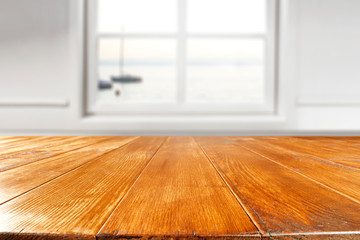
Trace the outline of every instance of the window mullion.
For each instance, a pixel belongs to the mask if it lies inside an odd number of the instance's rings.
[[[130,38],[176,38],[178,34],[174,33],[98,33],[98,37],[103,38],[123,38],[121,37]]]
[[[186,6],[187,0],[178,0],[178,27],[177,50],[177,101],[180,105],[181,104],[185,103],[186,83],[186,51],[187,53],[186,44]]]

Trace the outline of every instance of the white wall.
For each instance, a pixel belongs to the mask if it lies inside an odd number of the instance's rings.
[[[72,1],[64,0],[0,0],[0,126],[1,132],[14,131],[22,134],[21,130],[71,128],[77,118],[75,109],[78,101],[76,97],[76,86],[80,83],[80,79],[73,70],[73,63],[77,64],[76,57],[72,52],[75,48],[72,39],[76,37],[73,25],[77,23],[72,18]]]
[[[296,126],[298,129],[321,130],[338,130],[359,131],[360,127],[360,10],[360,1],[356,0],[298,0],[298,66],[296,79],[297,87],[296,97],[297,101],[297,122]]]
[[[68,20],[68,1],[54,1],[44,0],[30,1],[8,0],[1,2],[0,26],[1,32],[1,74],[2,82],[0,92],[1,99],[57,99],[61,99],[68,95],[65,90],[72,85],[68,82],[68,67],[66,59],[68,56],[67,36],[69,27]]]
[[[299,100],[313,99],[319,101],[342,102],[346,100],[350,102],[360,102],[360,70],[359,66],[360,62],[360,1],[356,0],[319,0],[315,1],[307,0],[300,1],[299,12],[300,16],[299,35],[299,56],[300,60],[299,73],[299,87],[297,92]]]
[[[360,134],[360,0],[281,0],[285,5],[287,16],[283,21],[281,48],[279,98],[279,108],[275,116],[231,116],[197,117],[193,116],[171,117],[152,116],[147,117],[121,116],[114,117],[106,116],[84,116],[82,61],[82,15],[82,0],[0,0],[0,134],[7,134],[326,134]]]

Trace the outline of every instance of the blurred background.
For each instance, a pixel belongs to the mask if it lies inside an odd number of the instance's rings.
[[[0,0],[0,135],[283,135],[360,135],[360,0]]]

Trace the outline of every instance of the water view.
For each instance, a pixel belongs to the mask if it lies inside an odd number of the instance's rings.
[[[188,41],[185,90],[186,102],[231,102],[235,103],[250,102],[262,102],[264,95],[263,42],[259,40],[240,40],[218,39],[202,40],[194,39]],[[108,102],[152,102],[171,103],[176,101],[177,85],[176,45],[174,40],[154,39],[132,39],[126,40],[126,49],[121,39],[101,39],[99,46],[99,61],[98,78],[107,84],[112,88],[101,88],[98,92],[98,100]]]

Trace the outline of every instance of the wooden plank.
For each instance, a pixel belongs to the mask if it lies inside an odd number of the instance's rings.
[[[83,147],[104,140],[109,139],[109,137],[63,137],[59,138],[52,139],[48,141],[45,139],[38,143],[32,144],[28,144],[26,148],[22,146],[15,148],[18,150],[9,152],[3,153],[3,151],[0,152],[0,172],[4,171],[31,163],[37,161],[58,155],[69,151],[75,149]]]
[[[284,148],[277,144],[269,144],[266,140],[262,140],[256,137],[251,138],[231,137],[232,140],[237,141],[241,146],[246,148],[282,165],[288,167],[292,170],[301,174],[342,194],[360,203],[360,170],[349,168],[333,164],[331,162],[305,156],[300,156],[297,154]]]
[[[360,149],[349,146],[344,145],[332,146],[328,146],[319,142],[312,142],[299,139],[291,137],[283,137],[279,138],[269,137],[265,137],[261,138],[268,142],[276,145],[280,145],[288,150],[298,154],[312,156],[330,161],[336,163],[355,168],[360,169]]]
[[[359,146],[352,141],[348,142],[339,137],[334,137],[330,140],[331,139],[324,140],[324,137],[307,137],[309,138],[301,137],[282,137],[280,138],[268,137],[261,138],[269,143],[282,146],[295,153],[299,155],[306,155],[330,161],[334,163],[339,164],[350,167],[360,169],[360,151]]]
[[[10,233],[0,232],[0,240],[96,240],[96,237],[91,235],[75,234],[77,235],[71,234],[60,235],[56,234],[47,234],[39,233],[35,234],[21,233]]]
[[[346,154],[345,156],[339,155],[337,154],[326,159],[333,161],[332,162],[355,168],[360,169],[360,138],[356,137],[307,137],[309,138],[301,137],[294,138],[303,141],[305,141],[311,146],[315,148],[321,147],[326,146],[330,147],[334,149],[339,153]]]
[[[345,232],[354,232],[360,233],[360,204],[306,178],[280,165],[244,148],[227,138],[209,137],[196,137],[197,141],[199,142],[203,149],[227,182],[242,201],[249,214],[258,224],[261,231],[264,235],[291,233],[328,232],[342,231]]]
[[[1,147],[6,144],[12,144],[17,141],[20,141],[24,139],[24,137],[2,137],[0,140],[0,147]]]
[[[17,140],[23,138],[25,138],[25,136],[0,136],[0,141],[6,141]]]
[[[149,237],[162,238],[167,237],[171,238],[186,237],[195,238],[200,236],[207,237],[219,237],[230,236],[234,237],[247,236],[259,237],[257,230],[239,203],[193,139],[189,137],[170,137],[161,148],[130,190],[113,212],[97,236],[99,239],[116,237],[135,238]]]
[[[5,153],[4,150],[8,152],[15,148],[20,146],[24,146],[34,141],[40,140],[41,139],[45,137],[15,137],[10,139],[8,140],[10,141],[1,142],[0,145],[0,153]]]
[[[13,143],[7,143],[0,145],[0,157],[4,155],[9,155],[16,152],[25,150],[32,149],[39,147],[48,147],[53,146],[54,143],[59,144],[65,141],[65,142],[69,142],[70,139],[76,139],[80,137],[71,136],[57,137],[43,137],[39,136],[37,137],[23,137],[17,141]]]
[[[88,162],[95,159],[103,154],[119,147],[135,139],[137,137],[113,137],[108,140],[103,141],[99,143],[96,143],[86,147],[70,151],[63,154],[48,158],[44,160],[31,163],[19,168],[16,168],[0,173],[0,187],[1,191],[0,198],[0,205],[5,202],[44,183],[49,181]]]
[[[360,137],[342,137],[344,136],[338,137],[320,136],[297,136],[295,137],[291,137],[293,138],[310,141],[317,141],[323,143],[321,144],[327,143],[332,145],[335,146],[342,143],[353,146],[358,147],[360,146]]]
[[[342,159],[336,158],[334,159],[330,159],[332,162],[347,166],[358,169],[360,169],[360,158],[358,159]]]
[[[93,161],[76,169],[39,187],[0,206],[0,232],[4,232],[5,237],[7,233],[19,233],[32,236],[37,236],[37,233],[42,233],[47,237],[55,235],[61,236],[64,235],[76,236],[76,234],[81,234],[87,236],[94,236],[117,204],[127,191],[158,149],[165,138],[163,137],[140,137],[120,148],[107,153]]]
[[[2,144],[0,146],[0,159],[3,159],[15,157],[23,155],[36,154],[36,153],[48,150],[57,151],[65,151],[72,148],[73,146],[77,147],[81,141],[95,140],[99,141],[109,138],[102,136],[89,137],[69,136],[58,136],[54,137],[23,137],[15,142]]]
[[[340,232],[329,233],[325,233],[317,232],[318,233],[302,234],[298,234],[288,235],[284,234],[280,235],[274,235],[268,238],[264,238],[262,239],[281,240],[359,240],[360,238],[359,234],[344,233]]]

